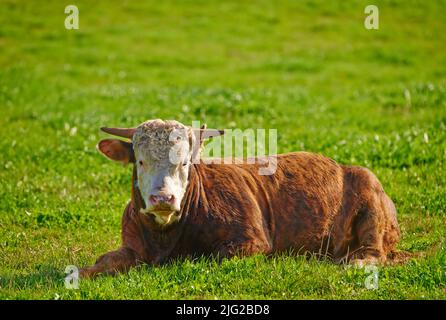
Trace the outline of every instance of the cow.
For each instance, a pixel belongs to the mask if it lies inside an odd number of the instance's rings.
[[[270,255],[284,251],[326,257],[336,263],[350,263],[357,265],[386,263],[395,251],[400,235],[395,206],[374,174],[366,168],[338,164],[333,160],[318,154],[307,152],[294,152],[276,155],[276,171],[269,175],[259,175],[258,170],[261,162],[229,164],[206,163],[198,157],[205,139],[223,134],[225,130],[215,130],[204,127],[195,129],[173,120],[148,120],[135,128],[101,128],[104,132],[127,139],[104,139],[98,143],[97,148],[103,155],[117,162],[133,165],[132,194],[122,217],[122,246],[99,257],[94,265],[80,270],[81,277],[90,277],[102,274],[113,274],[126,271],[139,264],[159,265],[174,259],[203,256],[211,256],[219,259],[258,254]],[[172,139],[172,132],[177,130],[185,133]]]

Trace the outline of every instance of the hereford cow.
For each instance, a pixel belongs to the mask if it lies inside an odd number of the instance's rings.
[[[339,263],[348,261],[356,264],[373,263],[384,263],[393,252],[400,236],[394,204],[384,191],[376,176],[366,168],[340,165],[334,161],[320,155],[306,152],[295,152],[276,156],[276,172],[271,175],[258,175],[259,164],[210,164],[194,161],[197,154],[191,146],[195,144],[202,145],[204,137],[219,135],[223,132],[204,128],[195,130],[175,121],[150,120],[135,128],[101,128],[105,132],[132,140],[105,139],[99,142],[98,149],[108,158],[126,164],[133,164],[132,196],[124,212],[122,220],[122,246],[117,250],[102,255],[93,266],[82,269],[80,273],[83,277],[120,272],[142,263],[157,265],[176,258],[209,255],[221,258],[237,255],[268,254],[290,250],[299,253],[310,253],[321,254]],[[187,134],[171,140],[173,130],[182,130]]]

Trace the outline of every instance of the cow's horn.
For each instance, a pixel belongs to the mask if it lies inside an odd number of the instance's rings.
[[[213,129],[200,129],[201,137],[203,139],[205,139],[222,135],[225,133],[225,130]]]
[[[101,130],[109,134],[126,138],[131,139],[132,139],[134,133],[136,129],[137,128],[115,128],[101,127]]]

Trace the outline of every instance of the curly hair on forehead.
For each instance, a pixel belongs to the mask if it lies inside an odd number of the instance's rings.
[[[133,142],[134,146],[141,147],[141,151],[147,156],[148,156],[154,160],[162,160],[168,157],[170,148],[176,144],[184,138],[189,139],[192,134],[192,129],[174,120],[168,120],[164,121],[159,119],[154,120],[150,120],[143,123],[137,127],[133,136]],[[175,136],[171,136],[174,130],[178,130]]]

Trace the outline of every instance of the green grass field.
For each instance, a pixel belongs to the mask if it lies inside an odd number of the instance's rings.
[[[129,1],[22,1],[0,0],[0,299],[7,299],[312,299],[446,299],[446,38],[445,1],[373,1],[380,8],[380,30],[366,30],[363,25],[365,1],[153,1],[149,2]],[[133,126],[152,118],[175,119],[186,124],[199,120],[217,128],[277,128],[279,152],[306,150],[324,154],[341,163],[366,166],[373,170],[396,205],[402,233],[399,249],[414,253],[414,258],[404,265],[379,268],[378,290],[366,289],[365,282],[369,275],[366,271],[284,254],[270,259],[261,256],[217,262],[204,258],[197,261],[180,261],[161,267],[144,266],[125,275],[81,281],[78,291],[64,288],[65,266],[92,264],[98,256],[120,245],[120,218],[130,195],[131,168],[115,164],[98,154],[94,145],[106,135],[99,132],[99,126]],[[76,3],[80,12],[80,30],[65,30],[64,7]]]

